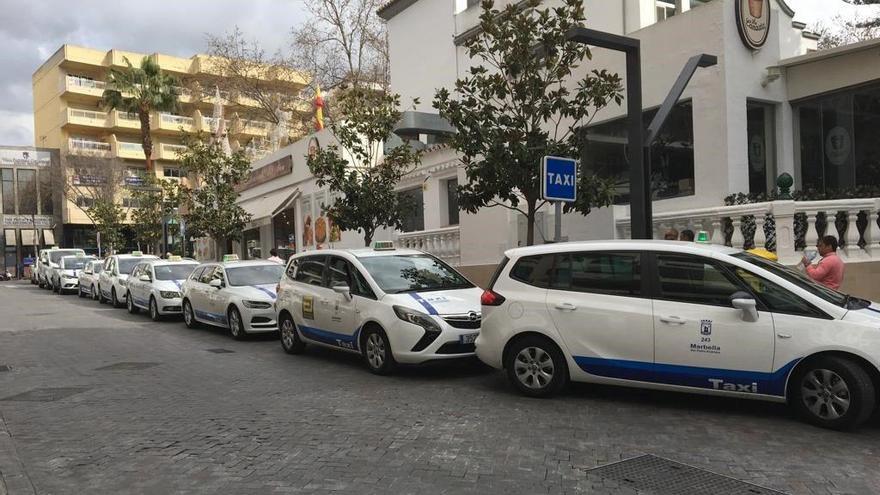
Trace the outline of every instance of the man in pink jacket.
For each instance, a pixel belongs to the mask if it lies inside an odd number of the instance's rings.
[[[835,290],[839,290],[843,281],[845,268],[844,264],[837,254],[838,243],[837,239],[833,236],[828,235],[821,238],[817,244],[817,248],[821,259],[815,266],[805,257],[802,261],[805,267],[807,275],[817,282],[827,287]]]

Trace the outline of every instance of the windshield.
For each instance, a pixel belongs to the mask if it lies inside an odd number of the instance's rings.
[[[271,265],[264,265],[246,266],[231,268],[226,268],[227,282],[232,286],[241,286],[278,284],[285,268],[282,264],[273,264]]]
[[[130,273],[135,266],[146,259],[151,259],[153,258],[142,258],[139,257],[135,258],[118,258],[118,273],[126,275]]]
[[[93,273],[97,274],[102,272],[103,270],[103,262],[99,261],[96,262],[92,264]]]
[[[188,264],[154,266],[155,275],[157,280],[182,280],[187,278],[198,264],[193,263],[186,263]]]
[[[86,264],[95,258],[78,257],[74,256],[68,256],[63,258],[62,257],[61,266],[64,269],[69,269],[80,270],[84,268]]]
[[[814,281],[800,271],[746,252],[742,252],[732,255],[735,257],[748,262],[772,273],[824,300],[838,306],[846,308],[851,299],[848,296],[826,287]]]
[[[56,250],[49,252],[49,260],[53,263],[58,264],[63,257],[68,256],[79,254],[83,254],[83,250]]]
[[[359,258],[361,262],[380,288],[387,293],[397,293],[417,291],[430,291],[469,288],[474,286],[452,268],[436,258],[426,255],[399,255],[395,256],[380,256]]]

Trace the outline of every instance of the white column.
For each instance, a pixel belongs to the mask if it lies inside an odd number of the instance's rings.
[[[753,242],[755,248],[764,248],[766,244],[766,236],[764,231],[765,219],[765,213],[758,213],[754,215],[755,221],[755,232]]]
[[[816,223],[818,212],[810,211],[806,211],[807,225],[807,229],[805,235],[805,241],[806,249],[811,250],[815,250],[815,247],[818,241],[818,233]]]
[[[880,214],[880,200],[875,200],[874,205],[868,212],[868,224],[865,232],[866,250],[867,254],[876,260],[880,259],[880,227],[877,223],[878,218],[878,214]]]
[[[723,230],[721,218],[716,216],[711,219],[711,227],[710,238],[712,244],[721,245],[725,245],[725,238]]]
[[[847,214],[848,220],[846,234],[846,247],[845,249],[847,257],[851,259],[861,257],[861,249],[858,245],[860,237],[857,224],[857,221],[859,210],[855,210],[847,210]]]
[[[732,247],[739,249],[743,248],[744,243],[744,239],[741,226],[742,221],[740,216],[732,217],[733,231],[731,242]]]

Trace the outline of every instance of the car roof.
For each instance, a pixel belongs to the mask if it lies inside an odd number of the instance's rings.
[[[140,255],[126,254],[120,254],[116,255],[112,255],[118,259],[141,259],[145,260],[160,259],[154,255],[144,254]]]
[[[741,252],[741,250],[721,245],[709,244],[681,241],[649,240],[606,240],[604,241],[584,241],[557,243],[517,248],[506,251],[505,255],[509,258],[517,258],[523,256],[578,251],[634,250],[639,251],[665,251],[690,254],[712,255],[717,254],[729,255]]]
[[[175,261],[157,258],[147,260],[148,263],[154,266],[177,265],[196,265],[200,264],[197,261],[184,259]]]
[[[388,256],[427,255],[422,251],[410,249],[399,249],[377,250],[370,248],[358,248],[356,249],[333,249],[317,251],[310,251],[305,253],[301,253],[300,256],[307,255],[343,255],[347,254],[359,258],[377,257]]]
[[[245,266],[284,266],[276,262],[264,260],[241,260],[237,261],[229,261],[225,262],[219,261],[206,262],[201,264],[200,266],[221,266],[225,268],[231,268]]]

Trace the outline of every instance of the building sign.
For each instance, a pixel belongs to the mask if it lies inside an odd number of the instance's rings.
[[[771,15],[770,0],[736,0],[735,2],[737,27],[741,38],[746,47],[752,50],[758,50],[764,45],[768,37],[771,23]]]
[[[14,149],[6,148],[0,148],[0,166],[7,167],[15,166],[40,167],[46,167],[51,165],[52,161],[52,156],[51,152],[46,151]]]
[[[239,192],[252,188],[265,183],[282,176],[292,173],[293,164],[292,157],[288,155],[257,169],[251,171],[247,179],[235,188]]]
[[[543,199],[554,201],[572,202],[576,200],[577,194],[577,161],[573,159],[549,156],[545,156],[542,161],[541,176],[541,193]]]
[[[97,176],[93,175],[72,175],[71,180],[72,184],[76,186],[93,186],[102,185],[106,183],[106,177]]]
[[[30,215],[2,215],[2,223],[3,227],[14,228],[51,228],[54,221],[54,217],[47,215],[37,215],[33,217]]]

